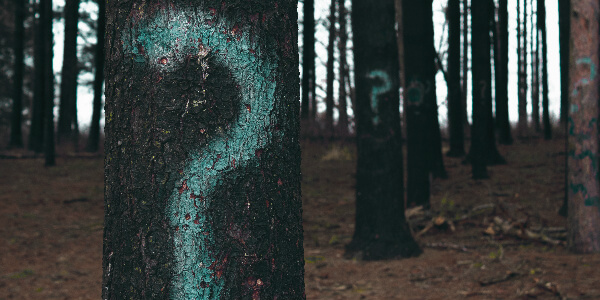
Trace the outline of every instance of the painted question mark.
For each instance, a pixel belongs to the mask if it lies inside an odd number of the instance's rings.
[[[182,177],[172,192],[165,212],[175,233],[174,237],[175,261],[171,291],[171,299],[215,299],[223,291],[224,283],[213,266],[219,262],[207,249],[216,243],[208,216],[213,194],[223,177],[237,167],[249,166],[255,153],[269,144],[273,134],[267,129],[271,123],[271,112],[274,107],[276,84],[274,78],[278,64],[274,51],[263,49],[249,37],[247,32],[224,30],[231,27],[227,20],[213,18],[210,13],[187,7],[171,7],[157,13],[153,17],[131,29],[133,37],[138,42],[136,46],[124,44],[125,51],[133,54],[136,62],[145,62],[149,68],[166,72],[175,71],[189,53],[198,54],[199,62],[203,64],[203,77],[210,76],[210,68],[205,61],[199,61],[204,57],[210,55],[228,68],[239,86],[241,99],[238,109],[238,114],[226,131],[216,135],[203,147],[188,154]],[[200,197],[203,201],[195,201]]]
[[[387,73],[381,70],[374,70],[367,74],[367,78],[373,79],[379,78],[383,84],[378,86],[374,85],[372,86],[371,95],[371,108],[373,116],[372,117],[372,121],[374,125],[378,125],[380,122],[378,98],[380,94],[381,95],[391,90],[392,84],[390,79]]]

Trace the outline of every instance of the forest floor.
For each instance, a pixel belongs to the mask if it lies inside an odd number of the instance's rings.
[[[417,258],[372,262],[344,258],[344,245],[351,240],[354,224],[354,196],[356,150],[352,144],[303,141],[303,197],[307,299],[600,299],[600,255],[578,255],[570,253],[564,243],[565,218],[557,214],[564,197],[564,144],[562,140],[546,141],[536,139],[499,148],[509,164],[488,167],[491,180],[471,180],[470,166],[462,164],[459,158],[444,158],[450,179],[435,179],[432,184],[431,212],[411,211],[411,225],[424,252]],[[0,159],[0,285],[0,299],[99,299],[101,292],[102,229],[103,223],[103,161],[101,157],[81,158],[61,157],[54,168],[43,168],[43,159]]]

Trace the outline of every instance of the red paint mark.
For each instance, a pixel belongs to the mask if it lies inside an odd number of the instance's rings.
[[[179,189],[179,194],[181,195],[184,191],[189,189],[187,185],[187,179],[183,181],[182,185]]]
[[[195,219],[194,222],[194,224],[200,224],[199,220],[197,219]]]
[[[253,54],[254,54],[257,52],[253,49],[249,49],[249,52]]]
[[[253,292],[252,299],[254,300],[258,300],[260,299],[259,290],[254,290]]]
[[[266,205],[268,209],[270,205],[270,204],[269,200],[266,200]]]
[[[216,9],[214,8],[209,8],[209,10],[212,16],[215,16],[216,14]]]
[[[179,231],[179,226],[176,226],[175,231]]]
[[[250,113],[251,111],[251,106],[249,104],[245,104],[245,106],[248,112]]]
[[[235,168],[236,161],[234,158],[232,161],[232,168]]]
[[[166,57],[162,57],[159,62],[160,64],[165,65],[168,63],[168,59]]]
[[[201,134],[205,133],[206,130],[203,128],[201,128],[200,131]]]
[[[283,184],[282,180],[280,179],[282,178],[279,178],[277,183],[278,183],[279,186],[282,186]]]
[[[190,220],[191,217],[189,213],[188,212],[185,216],[186,221],[187,220]]]
[[[144,46],[140,43],[137,45],[138,53],[141,55],[145,55],[145,50]]]

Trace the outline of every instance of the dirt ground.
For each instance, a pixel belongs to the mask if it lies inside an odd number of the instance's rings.
[[[533,140],[500,149],[509,164],[489,168],[490,180],[471,180],[470,166],[461,164],[461,159],[445,158],[449,179],[435,179],[432,185],[432,211],[425,214],[416,212],[411,218],[411,225],[424,252],[420,257],[390,261],[368,262],[344,258],[344,247],[351,239],[354,224],[354,201],[355,149],[352,144],[335,143],[303,142],[303,192],[307,299],[600,299],[600,255],[574,255],[565,248],[563,235],[567,220],[557,214],[564,196],[564,146],[561,140],[550,141]],[[42,159],[0,159],[0,284],[0,299],[100,299],[101,277],[103,206],[103,158],[58,158],[58,167],[44,168]],[[553,238],[549,235],[526,237],[523,232],[558,232]]]

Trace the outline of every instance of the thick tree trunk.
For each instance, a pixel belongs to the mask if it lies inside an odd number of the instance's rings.
[[[599,24],[600,14],[598,2],[594,0],[572,0],[571,5],[571,20],[570,63],[570,103],[568,132],[569,138],[568,168],[569,180],[568,184],[569,196],[568,218],[569,226],[568,238],[569,246],[574,252],[583,253],[600,253],[600,190],[598,163],[598,154],[599,146],[597,121],[598,117],[599,82],[596,72],[596,68],[599,63]]]
[[[23,92],[24,57],[24,28],[25,0],[15,1],[15,23],[14,46],[13,48],[15,57],[13,79],[13,86],[11,124],[9,147],[18,148],[22,148],[23,146],[22,128]]]
[[[105,58],[104,54],[106,17],[106,4],[104,0],[98,0],[99,11],[97,25],[97,42],[94,59],[95,62],[94,81],[93,85],[94,89],[93,108],[89,136],[86,151],[91,152],[96,152],[99,150],[100,130],[100,123],[102,103],[104,76],[104,66]]]
[[[498,35],[496,41],[499,45],[495,48],[497,51],[497,61],[495,64],[495,79],[496,84],[495,88],[496,94],[496,122],[499,135],[499,143],[505,145],[509,145],[513,142],[509,117],[508,100],[508,53],[509,49],[508,44],[508,7],[507,0],[500,0],[498,10],[498,23],[497,29]]]
[[[336,0],[331,0],[329,22],[329,37],[327,49],[326,78],[326,103],[325,126],[325,131],[324,136],[330,139],[333,135],[333,119],[334,97],[334,83],[335,79],[334,68],[334,58],[335,40],[337,35],[335,26],[336,22]]]
[[[345,5],[345,0],[338,0],[339,22],[339,40],[338,44],[339,54],[339,86],[338,93],[339,103],[338,107],[339,113],[339,117],[337,127],[339,136],[344,137],[348,136],[348,125],[347,102],[346,82],[347,60],[346,56],[347,48],[347,31],[346,26],[347,13]]]
[[[566,127],[568,115],[568,101],[569,97],[568,93],[569,87],[569,51],[570,29],[570,4],[571,0],[558,0],[559,8],[559,33],[560,55],[561,93],[560,123]]]
[[[53,110],[54,108],[54,85],[53,62],[53,30],[52,32],[53,17],[52,0],[41,0],[40,4],[42,8],[40,14],[41,26],[43,37],[43,53],[44,61],[42,66],[43,70],[43,87],[44,109],[44,144],[45,166],[53,166],[56,164],[55,159],[55,138],[54,129],[55,131]]]
[[[296,0],[233,0],[225,2],[214,0],[174,0],[165,5],[159,0],[124,0],[107,2],[106,135],[105,210],[103,299],[305,299],[300,183],[299,115],[300,111],[299,91]]]
[[[302,81],[301,115],[301,120],[308,120],[309,116],[309,105],[310,99],[314,98],[314,94],[311,94],[311,87],[315,84],[313,80],[313,75],[315,71],[315,31],[314,8],[314,0],[304,0],[303,19],[303,47],[302,66],[303,70]]]
[[[459,157],[464,156],[465,152],[464,143],[464,129],[463,122],[464,118],[463,114],[464,110],[461,101],[460,72],[460,36],[461,32],[460,23],[460,0],[448,0],[447,16],[449,27],[448,69],[448,117],[450,144],[450,149],[446,154],[451,157]]]
[[[552,137],[552,130],[550,122],[549,113],[549,101],[548,94],[549,90],[548,81],[547,48],[546,16],[545,0],[538,0],[538,27],[540,28],[539,33],[541,34],[542,66],[542,100],[543,114],[542,119],[544,127],[544,139],[549,141]]]
[[[415,256],[422,252],[412,237],[411,232],[404,217],[403,178],[400,119],[398,110],[399,104],[398,55],[394,25],[395,21],[394,0],[377,1],[361,0],[352,0],[352,24],[354,39],[357,108],[356,112],[357,128],[357,146],[358,156],[356,182],[356,225],[352,242],[347,247],[347,253],[368,260],[386,259]]]
[[[78,127],[76,123],[77,103],[77,79],[78,75],[77,56],[77,40],[79,13],[79,0],[67,0],[64,10],[65,26],[64,52],[62,70],[61,86],[57,132],[57,140],[60,145],[69,140],[73,142],[76,150],[78,147]]]
[[[41,3],[38,3],[36,8],[38,16],[36,21],[34,45],[34,91],[32,107],[30,130],[28,140],[28,149],[39,153],[43,152],[44,128],[44,66],[44,36],[43,25],[41,16],[43,11]]]

